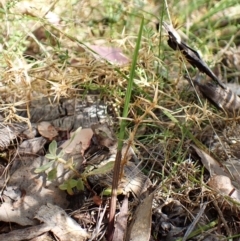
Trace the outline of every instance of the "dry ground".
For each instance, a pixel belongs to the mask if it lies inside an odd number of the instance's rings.
[[[125,165],[124,176],[117,204],[117,214],[120,224],[129,227],[127,239],[140,240],[138,230],[143,240],[240,240],[239,211],[239,121],[238,110],[231,114],[216,107],[206,100],[198,90],[189,84],[184,75],[195,76],[198,72],[183,60],[180,53],[171,49],[167,44],[167,34],[161,28],[162,20],[173,23],[183,39],[194,49],[198,49],[202,57],[212,69],[234,93],[239,94],[239,5],[233,1],[173,1],[169,2],[121,1],[116,0],[100,1],[44,1],[2,2],[0,15],[2,20],[0,41],[1,45],[0,101],[1,121],[1,197],[0,236],[11,231],[22,231],[23,237],[18,233],[7,234],[10,240],[55,240],[104,240],[107,228],[110,194],[102,196],[102,190],[111,185],[105,174],[109,174],[109,169],[103,168],[98,173],[90,171],[90,166],[96,167],[99,162],[116,153],[116,144],[133,58],[137,57],[133,87],[129,106],[125,139],[125,144],[131,146],[131,156]],[[39,211],[41,207],[54,200],[86,230],[81,237],[58,236],[60,230],[55,230],[51,225],[58,226],[70,232],[66,224],[68,216],[62,225],[58,219],[47,221]],[[101,124],[81,136],[73,145],[86,142],[86,147],[81,146],[73,158],[66,155],[77,148],[75,146],[64,156],[57,156],[60,146],[64,141],[75,139],[69,135],[71,130],[78,134],[79,126],[90,127],[79,117],[83,111],[90,118],[90,112],[97,112],[99,108],[103,108],[107,127]],[[64,164],[65,169],[74,173],[56,181],[54,171],[47,174],[51,180],[49,186],[28,192],[32,183],[25,182],[22,172],[16,175],[17,170],[29,172],[28,181],[35,180],[34,171],[48,162],[53,159],[53,165],[59,163]],[[40,201],[31,208],[36,214],[38,220],[29,217],[20,207],[32,197]],[[148,183],[145,193],[136,191],[128,183],[140,173],[140,184]],[[16,219],[4,219],[3,210],[5,203],[9,203],[8,209],[21,210]],[[41,226],[42,231],[38,239],[34,236],[28,237],[25,226],[36,227],[40,230],[39,220],[47,226]],[[32,138],[24,132],[29,128],[36,130],[35,138],[39,138],[37,144],[23,146],[23,142]],[[144,23],[140,49],[136,57],[133,53],[139,33],[141,21],[144,16]],[[54,118],[55,109],[49,106],[55,106],[59,115],[56,119],[73,116],[73,119],[66,119],[58,125]],[[114,240],[123,240],[120,227],[116,226],[117,233]],[[77,167],[73,165],[76,155],[83,162]],[[206,82],[211,81],[204,75],[200,75],[201,81]],[[26,164],[30,157],[25,152],[31,152],[31,165]],[[49,121],[46,125],[39,127],[42,121]],[[57,146],[50,146],[53,140],[57,141]],[[46,161],[44,157],[47,153],[52,155]],[[124,213],[128,213],[127,220],[122,217]],[[25,163],[22,168],[15,163]],[[57,211],[50,204],[49,209]],[[54,192],[56,196],[51,196],[50,191]],[[95,151],[99,157],[95,160]],[[19,188],[19,200],[16,193]],[[128,207],[124,205],[128,199]],[[115,52],[114,56],[108,52]],[[73,107],[71,100],[75,100]]]

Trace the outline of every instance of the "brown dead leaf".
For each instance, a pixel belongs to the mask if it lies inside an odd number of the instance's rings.
[[[239,187],[237,188],[240,188],[240,163],[238,159],[234,160],[230,159],[231,160],[228,160],[224,163],[227,168],[231,174],[232,177],[231,180],[234,181],[234,185]]]
[[[46,224],[40,224],[42,225],[38,225],[31,227],[27,227],[29,228],[15,230],[8,233],[0,234],[0,240],[9,241],[16,241],[27,240],[32,239],[42,234],[43,233],[48,232],[51,228],[52,227]],[[45,236],[45,241],[46,241],[46,237]]]
[[[35,138],[23,141],[19,147],[18,148],[18,153],[21,154],[35,154],[37,153],[43,148],[47,141],[45,138],[41,137],[36,137],[38,138]]]
[[[65,211],[61,208],[58,206],[49,203],[46,205],[41,206],[35,217],[36,218],[42,222],[46,223],[47,224],[51,227],[51,231],[62,241],[83,241],[89,238],[89,234],[83,229],[81,227],[77,222],[67,215]]]
[[[91,141],[92,135],[93,137],[93,132],[91,128],[88,128],[84,129],[77,129],[75,132],[71,133],[71,138],[64,143],[60,146],[64,151],[65,153],[69,153],[73,152],[74,149],[76,149],[76,147],[80,145],[79,152],[84,153],[84,152],[89,146]]]
[[[39,123],[37,128],[38,128],[39,133],[44,137],[48,138],[50,140],[54,140],[52,139],[58,135],[58,134],[57,130],[52,125],[50,122],[44,121]]]
[[[152,217],[152,204],[154,195],[153,193],[146,197],[143,201],[138,207],[131,222],[129,229],[127,231],[127,239],[125,240],[138,241],[144,241],[149,240],[151,231]]]
[[[124,240],[124,237],[126,233],[127,228],[128,210],[128,195],[126,195],[123,201],[122,206],[121,206],[119,215],[117,217],[113,238],[114,241],[120,241]]]
[[[209,180],[208,185],[219,192],[224,195],[229,195],[233,198],[239,200],[240,200],[240,190],[235,188],[232,183],[233,177],[233,175],[229,172],[227,168],[226,168],[218,162],[205,152],[202,150],[193,145],[192,146],[200,157],[202,162],[205,167],[209,172],[211,177]]]
[[[37,125],[33,123],[31,123],[31,128],[32,129],[28,128],[22,132],[22,137],[23,135],[24,139],[32,139],[36,137],[38,133],[37,130]]]
[[[204,151],[200,149],[194,145],[191,145],[194,149],[198,155],[200,157],[203,164],[205,168],[209,171],[211,177],[212,176],[217,175],[221,175],[231,177],[231,176],[227,169],[221,164]]]
[[[55,241],[55,238],[50,235],[49,233],[45,233],[41,235],[34,238],[28,241]]]
[[[55,183],[50,183],[46,185],[45,181],[46,177],[46,173],[38,174],[34,173],[34,170],[38,167],[47,163],[49,161],[43,157],[36,158],[32,158],[28,155],[25,159],[21,156],[21,160],[15,160],[15,164],[18,165],[15,172],[11,175],[7,186],[3,192],[2,198],[4,201],[0,207],[0,221],[17,223],[23,226],[36,224],[36,222],[33,218],[35,214],[39,207],[47,202],[56,204],[64,208],[66,208],[68,204],[66,200],[66,196],[65,192],[61,191]]]
[[[230,196],[235,199],[239,201],[240,199],[240,190],[235,188],[232,184],[232,183],[229,177],[221,175],[215,175],[209,179],[208,185],[214,189],[215,190],[219,191],[221,194],[225,195]]]
[[[23,128],[18,128],[19,124],[18,126],[12,125],[7,125],[0,128],[0,149],[4,149],[8,147],[12,142],[12,141],[18,137],[22,130],[21,129]]]

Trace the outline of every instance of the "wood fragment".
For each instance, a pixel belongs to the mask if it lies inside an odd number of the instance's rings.
[[[1,124],[0,129],[0,150],[6,149],[20,137],[26,139],[34,138],[37,134],[36,128],[39,122],[49,121],[50,130],[52,133],[50,140],[57,135],[57,131],[73,131],[77,129],[81,126],[83,128],[89,128],[92,124],[102,123],[110,119],[107,113],[107,105],[99,100],[99,96],[92,97],[88,96],[88,98],[84,99],[72,99],[74,100],[64,98],[60,99],[59,103],[52,103],[53,99],[43,98],[39,100],[35,100],[30,103],[29,113],[31,117],[30,119],[32,128],[34,127],[33,131],[26,123],[8,124]],[[27,106],[24,105],[20,107],[21,111],[17,111],[17,115],[24,118],[28,118]],[[53,131],[55,127],[56,131]]]

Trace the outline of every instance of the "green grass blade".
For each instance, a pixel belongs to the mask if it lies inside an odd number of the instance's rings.
[[[135,49],[134,51],[132,63],[130,71],[130,76],[129,76],[127,88],[126,93],[125,102],[123,112],[123,116],[122,114],[123,119],[121,121],[119,134],[118,143],[118,150],[120,150],[122,148],[123,142],[125,135],[125,130],[127,123],[125,119],[128,115],[129,106],[134,80],[136,64],[137,64],[138,55],[140,47],[142,34],[143,30],[144,22],[144,18],[142,18],[142,19],[138,36]]]

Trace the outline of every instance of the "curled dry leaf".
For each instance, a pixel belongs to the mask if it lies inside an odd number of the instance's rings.
[[[52,126],[50,122],[45,121],[38,123],[38,130],[40,134],[44,137],[49,138],[47,139],[51,140],[58,135],[58,133],[56,129]]]
[[[85,153],[84,152],[89,146],[91,141],[92,135],[93,137],[93,132],[91,128],[87,128],[85,129],[79,129],[72,133],[71,134],[71,138],[64,143],[60,147],[65,150],[63,151],[66,153],[71,153],[76,147],[80,145],[80,149],[81,153]]]
[[[200,149],[194,145],[191,145],[194,149],[198,155],[201,159],[202,162],[204,166],[209,172],[211,176],[217,175],[221,175],[231,177],[231,175],[225,167],[216,160],[213,158],[208,154],[204,151]]]
[[[228,170],[227,168],[226,168],[214,159],[208,154],[202,150],[193,145],[192,146],[195,150],[201,159],[202,162],[205,167],[209,172],[211,176],[209,180],[208,185],[219,192],[224,195],[229,195],[233,198],[240,200],[240,190],[235,188],[235,187],[232,182],[233,177],[234,178]]]
[[[12,125],[7,125],[3,126],[3,124],[0,129],[0,149],[4,149],[9,147],[8,146],[12,143],[13,140],[17,138],[24,129],[27,129],[23,126],[18,125],[20,124],[13,125],[15,124],[10,124]]]
[[[234,181],[233,185],[237,187],[238,188],[240,188],[240,182],[239,178],[240,174],[240,164],[239,159],[233,160],[235,159],[230,159],[228,160],[224,163],[231,174],[232,178],[230,179]]]
[[[46,223],[47,224],[51,227],[51,231],[62,241],[82,241],[86,240],[89,236],[89,234],[83,229],[81,227],[77,222],[67,215],[65,211],[61,208],[59,206],[53,205],[50,202],[46,205],[41,206],[35,217],[36,218],[42,222]]]
[[[229,177],[220,175],[215,175],[209,179],[208,185],[214,189],[218,191],[222,194],[224,195],[228,195],[237,200],[240,201],[240,190],[235,188],[232,184],[232,183]]]

